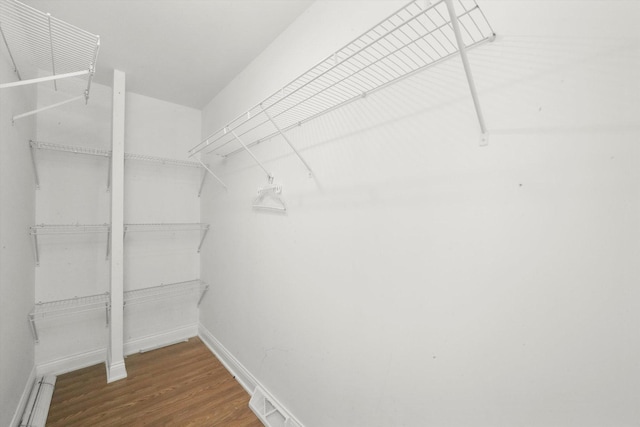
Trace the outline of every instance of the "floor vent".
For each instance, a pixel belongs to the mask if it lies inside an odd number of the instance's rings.
[[[301,427],[301,425],[295,421],[291,415],[286,411],[271,397],[266,394],[260,387],[256,387],[248,405],[266,427]]]
[[[56,381],[56,376],[39,377],[35,380],[19,426],[22,427],[44,427],[45,425]]]

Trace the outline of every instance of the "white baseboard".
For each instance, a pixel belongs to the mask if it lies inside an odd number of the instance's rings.
[[[250,395],[251,395],[259,383],[255,377],[213,336],[213,334],[201,324],[198,326],[198,335],[210,350]]]
[[[72,355],[62,358],[37,365],[35,374],[38,376],[51,375],[59,375],[98,364],[107,362],[107,352],[106,348],[102,348],[93,351]],[[164,332],[157,334],[134,339],[124,344],[124,350],[125,356],[138,352],[162,347],[194,337],[198,335],[198,324],[194,324]]]
[[[276,406],[283,413],[286,420],[286,426],[296,426],[303,427],[303,424],[298,421],[280,402],[275,399],[259,381],[222,345],[208,329],[201,324],[198,325],[198,334],[201,339],[210,350],[248,393],[253,396],[257,389],[267,397],[270,402]],[[260,419],[264,424],[266,420]]]
[[[34,366],[31,371],[27,380],[23,391],[18,404],[14,413],[13,419],[10,424],[10,427],[18,427],[23,413],[26,405],[28,401],[31,390],[34,382],[36,378],[36,367]]]
[[[138,338],[124,343],[124,352],[125,356],[130,354],[152,350],[187,340],[198,335],[198,325],[194,323],[194,324],[185,326],[161,333]]]
[[[106,349],[103,348],[87,352],[72,355],[62,358],[37,365],[36,370],[38,376],[53,375],[59,375],[87,367],[106,362]]]

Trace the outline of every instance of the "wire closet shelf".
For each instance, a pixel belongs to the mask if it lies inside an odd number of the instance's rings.
[[[39,343],[39,338],[36,326],[36,321],[79,314],[100,309],[105,309],[106,323],[108,326],[109,320],[109,316],[110,302],[109,293],[107,293],[47,302],[42,302],[36,303],[32,311],[28,316],[30,323],[31,329],[35,342]]]
[[[164,284],[157,286],[127,291],[124,294],[124,299],[125,307],[136,304],[144,303],[176,298],[185,295],[197,296],[197,304],[198,306],[210,286],[199,279],[176,283]]]
[[[92,80],[95,70],[100,43],[100,37],[15,0],[0,0],[0,34],[19,82],[0,84],[0,88],[4,88],[39,82],[52,81],[53,89],[73,93],[81,92],[79,97],[88,100]]]
[[[206,154],[214,152],[224,158],[246,149],[230,144],[241,137],[250,147],[367,95],[452,57],[460,52],[445,0],[434,1],[414,0],[276,92],[234,119],[189,150],[190,157],[202,152]],[[495,33],[476,1],[456,0],[456,13],[464,46],[467,50],[494,39]]]
[[[112,154],[111,150],[92,148],[81,146],[73,146],[40,141],[29,141],[33,149],[63,152],[75,154],[87,155],[110,158]],[[193,161],[168,158],[148,155],[129,153],[124,153],[125,160],[136,160],[175,166],[197,168],[201,170],[202,166],[199,162]]]

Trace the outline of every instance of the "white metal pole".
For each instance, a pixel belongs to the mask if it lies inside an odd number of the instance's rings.
[[[460,27],[452,0],[444,0],[447,7],[453,29],[463,65],[467,79],[481,131],[483,135],[487,133],[485,123],[476,88],[471,69],[468,59],[465,45],[461,34]],[[482,142],[486,142],[484,138]]]
[[[269,173],[262,163],[258,160],[252,152],[245,144],[237,135],[233,130],[229,130],[235,138],[242,146],[251,156],[254,160],[263,170],[266,174],[270,183],[273,179],[273,176]]]
[[[263,108],[262,104],[260,104],[260,107],[269,120],[274,126],[297,156],[306,168],[310,177],[314,174],[313,173],[310,167],[291,142],[283,131],[274,120],[268,112],[268,111]]]
[[[227,188],[227,187],[225,183],[214,173],[199,159],[197,159],[197,160],[207,172],[213,176],[226,190]],[[202,186],[204,183],[204,177],[200,188],[200,192],[202,191]],[[200,193],[199,194],[200,197]]]
[[[84,99],[84,95],[79,96],[44,107],[14,116],[12,118],[12,122],[38,113],[44,111],[58,107],[77,100]]]
[[[0,84],[0,89],[39,83],[48,81],[61,79],[66,78],[82,76],[90,73],[90,70],[83,70],[81,71],[73,72],[51,76],[44,77],[18,81],[4,84]]]

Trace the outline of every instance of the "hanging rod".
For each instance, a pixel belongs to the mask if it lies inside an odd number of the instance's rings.
[[[110,300],[108,291],[103,294],[80,297],[47,302],[37,302],[28,317],[33,337],[36,343],[39,343],[39,338],[36,321],[46,319],[75,315],[82,313],[99,309],[105,309],[106,323],[108,326],[109,322]]]
[[[124,292],[124,301],[125,307],[135,304],[151,302],[170,298],[174,298],[182,295],[197,294],[198,298],[197,305],[199,305],[210,286],[199,279],[187,281],[167,284],[162,284],[158,286],[151,287],[128,291]]]
[[[457,36],[445,0],[436,1],[429,5],[422,0],[414,0],[409,3],[321,62],[286,85],[281,89],[232,120],[188,151],[190,157],[202,152],[206,154],[215,152],[224,158],[235,154],[311,120],[457,55],[460,51]],[[460,31],[460,39],[467,51],[493,39],[495,35],[483,12],[474,0],[468,5],[458,0],[456,16]],[[235,148],[233,142],[237,142],[236,136],[246,141],[246,147]]]
[[[100,37],[15,0],[1,0],[0,5],[0,36],[3,40],[16,75],[19,82],[0,83],[0,90],[16,86],[52,81],[56,91],[71,92],[78,92],[88,102],[91,85],[95,70],[100,43]],[[45,110],[41,109],[31,114]]]

